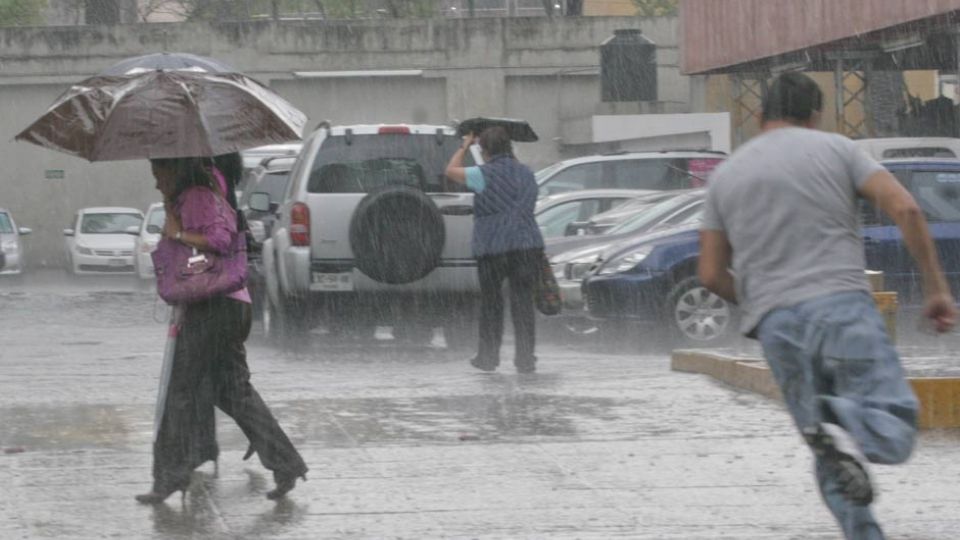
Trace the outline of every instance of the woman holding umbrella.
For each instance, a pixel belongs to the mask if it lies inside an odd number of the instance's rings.
[[[165,402],[154,447],[153,490],[135,498],[142,503],[160,503],[174,492],[188,488],[192,471],[206,459],[205,451],[210,435],[202,432],[210,425],[206,420],[215,405],[235,420],[250,442],[251,450],[256,451],[265,467],[273,471],[277,487],[266,495],[271,499],[280,498],[293,488],[297,478],[305,475],[308,468],[250,382],[244,347],[251,325],[250,297],[245,288],[236,292],[185,305],[179,330]],[[178,242],[202,252],[225,254],[232,249],[243,249],[244,238],[237,231],[235,211],[223,197],[228,186],[219,170],[213,167],[207,168],[200,158],[151,159],[152,171],[168,210],[162,242]]]
[[[534,218],[537,188],[533,172],[514,157],[510,136],[503,126],[492,126],[483,130],[478,138],[471,134],[466,135],[462,146],[451,158],[445,173],[452,180],[464,184],[475,193],[474,212],[473,251],[477,261],[481,292],[479,354],[469,362],[481,371],[494,371],[498,366],[503,330],[503,299],[501,290],[505,280],[509,283],[511,313],[516,337],[515,366],[519,373],[533,373],[536,368],[534,295],[543,256],[544,241]],[[485,163],[479,167],[463,168],[464,154],[475,141],[479,143]]]
[[[52,104],[48,111],[18,135],[17,139],[93,161],[149,159],[157,185],[167,205],[167,220],[159,250],[177,251],[179,244],[212,254],[245,249],[245,239],[238,233],[236,205],[223,199],[230,187],[212,163],[225,164],[223,157],[248,148],[300,139],[307,117],[264,85],[214,60],[187,54],[163,53],[129,59],[71,87]],[[160,503],[175,492],[187,489],[193,468],[217,455],[213,418],[215,405],[234,418],[250,441],[250,449],[274,475],[277,487],[266,495],[275,500],[290,491],[308,468],[251,384],[243,346],[252,322],[248,293],[244,290],[176,306],[161,378],[154,449],[153,490],[135,498],[142,503]],[[237,120],[236,111],[244,111],[242,121]]]

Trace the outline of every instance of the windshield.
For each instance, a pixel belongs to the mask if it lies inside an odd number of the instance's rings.
[[[116,234],[125,233],[128,228],[134,226],[139,227],[142,222],[142,217],[137,214],[115,213],[97,213],[93,214],[84,214],[81,224],[81,233],[86,234]]]
[[[12,234],[14,231],[12,221],[7,213],[0,212],[0,234]]]
[[[349,138],[345,136],[335,136],[327,138],[322,145],[314,162],[308,185],[309,193],[367,193],[390,186],[405,186],[426,191],[463,191],[462,187],[452,185],[445,178],[445,170],[448,160],[459,147],[459,140],[452,136],[443,136],[438,143],[437,135],[378,134],[374,135],[354,135]],[[468,152],[464,161],[465,166],[475,165]]]
[[[547,167],[540,170],[535,173],[535,178],[538,184],[543,180],[551,175],[564,166],[564,162],[559,162]]]
[[[678,197],[665,200],[652,206],[642,210],[634,217],[608,230],[606,234],[613,234],[637,232],[644,232],[662,223],[669,217],[686,206],[691,204],[691,199],[686,197]]]
[[[960,221],[960,171],[956,170],[938,171],[918,171],[903,170],[894,172],[895,175],[911,193],[920,205],[929,221]]]

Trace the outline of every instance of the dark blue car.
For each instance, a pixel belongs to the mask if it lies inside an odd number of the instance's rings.
[[[657,323],[668,327],[682,343],[707,345],[717,342],[737,332],[735,308],[703,288],[696,277],[699,246],[697,225],[690,225],[683,228],[659,232],[616,245],[605,252],[584,279],[582,289],[590,316],[600,320],[626,320]],[[882,162],[915,197],[930,222],[930,229],[955,298],[960,292],[960,159],[908,159]],[[910,308],[922,303],[919,275],[896,226],[864,201],[862,208],[867,269],[884,271],[885,289],[897,292],[901,307]]]

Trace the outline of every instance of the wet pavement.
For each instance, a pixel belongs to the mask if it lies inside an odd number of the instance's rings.
[[[440,344],[401,347],[390,341],[331,342],[315,335],[310,345],[293,351],[272,348],[253,337],[248,345],[254,382],[311,467],[309,479],[278,504],[263,498],[273,479],[258,463],[241,461],[246,440],[228,417],[217,417],[221,454],[218,477],[209,463],[197,471],[184,505],[176,495],[157,508],[138,505],[131,496],[149,489],[154,402],[164,337],[164,308],[126,279],[64,280],[58,273],[0,282],[0,453],[0,538],[279,538],[455,538],[834,539],[840,536],[814,488],[809,457],[779,403],[719,385],[706,377],[670,372],[667,353],[613,354],[569,345],[543,344],[538,375],[518,375],[507,365],[494,375],[475,372],[463,361],[467,354],[449,351]],[[958,431],[924,432],[913,459],[905,466],[874,468],[881,494],[876,509],[892,539],[954,539],[959,529]]]

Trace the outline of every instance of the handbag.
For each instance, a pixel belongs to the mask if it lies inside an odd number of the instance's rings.
[[[221,255],[210,252],[201,252],[182,243],[168,238],[162,239],[151,256],[153,261],[157,278],[157,290],[160,297],[169,304],[177,304],[197,302],[238,291],[245,286],[247,275],[246,241],[244,236],[234,232],[232,247],[227,254]],[[218,212],[224,212],[225,201],[218,197]]]
[[[543,315],[552,316],[560,314],[562,307],[562,300],[560,294],[560,289],[548,259],[544,253],[539,263],[540,269],[536,290],[536,307]]]

